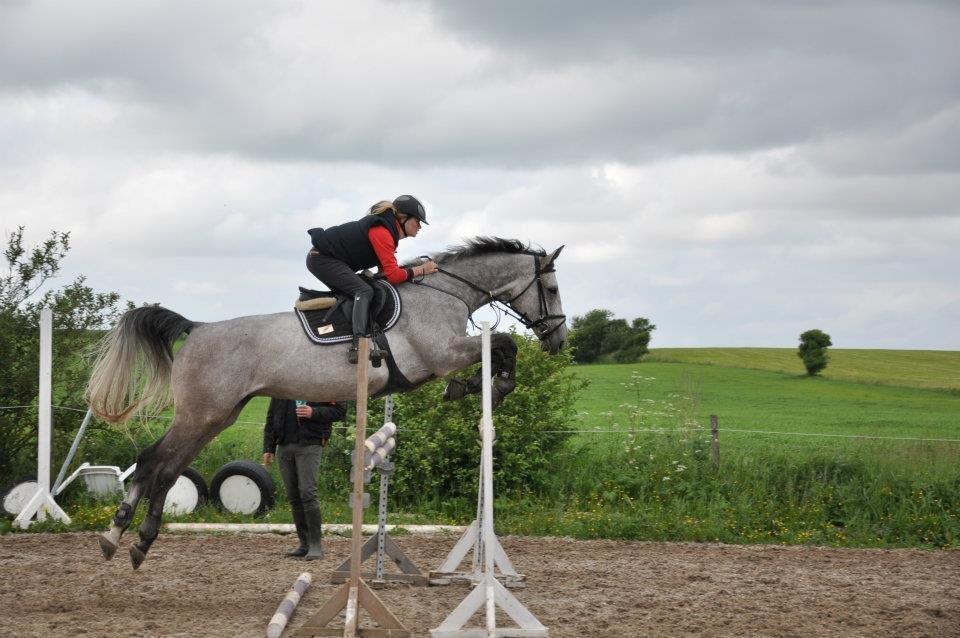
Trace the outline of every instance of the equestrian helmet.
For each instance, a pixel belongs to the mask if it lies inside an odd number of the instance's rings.
[[[402,195],[393,200],[393,206],[397,212],[406,216],[418,219],[422,224],[427,225],[426,215],[424,207],[420,201],[411,195]]]

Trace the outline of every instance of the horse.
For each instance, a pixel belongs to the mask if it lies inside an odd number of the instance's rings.
[[[161,306],[144,306],[127,311],[101,341],[85,397],[92,411],[107,422],[124,423],[136,413],[156,413],[172,403],[175,411],[170,427],[158,440],[140,452],[130,489],[117,508],[108,531],[98,537],[104,558],[112,558],[144,495],[149,499],[148,510],[139,528],[139,540],[129,547],[133,568],[138,569],[159,532],[164,502],[169,488],[204,446],[235,421],[244,406],[254,395],[328,402],[352,400],[357,396],[356,365],[347,362],[348,343],[315,347],[306,337],[301,322],[293,311],[236,318],[207,323],[195,322]],[[549,254],[517,240],[479,236],[449,250],[431,256],[440,269],[433,275],[396,286],[403,310],[387,337],[395,365],[406,379],[405,389],[412,389],[432,379],[449,375],[481,360],[481,336],[467,336],[466,323],[474,311],[486,304],[498,305],[534,332],[544,350],[555,355],[565,344],[567,329],[556,277],[555,263],[563,246]],[[495,398],[498,402],[513,388],[517,347],[508,333],[493,333],[491,343]],[[368,392],[375,395],[396,389],[385,366],[369,369]],[[450,379],[443,398],[454,399],[481,389],[479,371],[469,382]],[[188,336],[174,357],[173,344],[185,332]]]

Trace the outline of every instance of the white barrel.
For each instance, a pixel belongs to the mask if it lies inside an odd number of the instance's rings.
[[[291,590],[280,604],[276,612],[269,622],[266,632],[267,638],[279,638],[287,624],[302,596],[312,581],[312,575],[308,572],[302,572],[295,582]]]

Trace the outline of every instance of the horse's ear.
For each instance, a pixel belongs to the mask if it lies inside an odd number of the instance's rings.
[[[552,264],[559,256],[565,245],[561,245],[559,248],[554,251],[550,257],[549,262],[550,263]]]

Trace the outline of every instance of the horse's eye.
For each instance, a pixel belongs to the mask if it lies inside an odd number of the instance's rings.
[[[558,287],[554,286],[552,287],[547,287],[546,290],[552,294],[557,294],[558,292]]]

